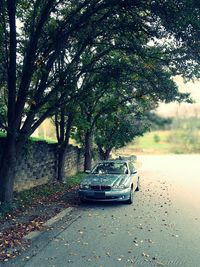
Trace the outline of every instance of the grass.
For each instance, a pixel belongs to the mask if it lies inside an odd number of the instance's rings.
[[[36,137],[31,137],[28,139],[34,142],[45,142],[49,144],[53,144],[58,142],[54,139],[47,139]],[[2,137],[6,137],[6,133],[1,131],[0,132],[0,139]]]
[[[83,178],[85,177],[86,173],[80,172],[82,173],[79,173],[76,175],[68,177],[66,183],[69,188],[79,185]]]
[[[118,150],[117,153],[120,154],[141,154],[139,153],[154,154],[171,153],[171,145],[168,141],[169,136],[170,132],[168,131],[151,131],[153,132],[146,133],[144,136],[136,138],[135,140],[130,143],[124,148]]]
[[[79,185],[81,181],[85,175],[85,173],[77,173],[79,174],[73,176],[67,177],[65,181],[62,183],[51,183],[35,187],[31,189],[20,192],[14,194],[14,199],[12,203],[8,203],[0,206],[0,219],[2,219],[9,214],[15,213],[17,211],[22,210],[31,205],[35,202],[41,201],[45,201],[45,197],[46,199],[49,197],[56,194],[61,194],[68,190],[69,190]]]
[[[158,153],[160,152],[165,153],[170,153],[171,149],[171,145],[168,141],[168,138],[170,133],[169,131],[156,131],[148,133],[143,137],[140,137],[138,140],[138,144],[141,149],[145,152],[150,153],[148,152],[153,153],[151,152]]]
[[[34,142],[45,142],[49,144],[53,144],[57,143],[57,141],[53,139],[45,139],[37,137],[30,137],[29,139]]]
[[[136,139],[125,147],[121,149],[117,150],[117,154],[124,154],[128,155],[135,154],[175,154],[200,153],[200,144],[199,140],[200,138],[200,134],[192,137],[192,133],[181,130],[178,131],[172,130],[170,131],[154,131],[147,133],[143,136]]]

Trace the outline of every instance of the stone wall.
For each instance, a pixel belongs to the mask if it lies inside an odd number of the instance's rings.
[[[84,156],[83,152],[80,148],[70,145],[68,148],[67,152],[65,156],[65,175],[68,176],[76,174],[78,172],[84,171]]]
[[[49,144],[46,142],[40,141],[35,142],[31,142],[27,145],[23,151],[22,155],[16,160],[18,160],[16,172],[16,176],[15,183],[14,187],[16,191],[20,191],[26,189],[49,182],[53,181],[56,177],[57,166],[56,155],[57,144]],[[81,149],[70,145],[66,154],[65,167],[65,172],[66,176],[73,175],[80,171],[83,171],[83,166],[84,158],[83,153]],[[4,138],[0,138],[0,159],[4,145]]]

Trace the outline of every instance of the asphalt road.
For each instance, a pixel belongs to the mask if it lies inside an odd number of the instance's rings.
[[[47,233],[38,240],[33,243],[31,248],[20,258],[16,261],[14,266],[39,267],[60,267],[67,266],[77,267],[81,266],[104,267],[130,267],[167,266],[200,267],[200,160],[200,156],[176,155],[178,156],[142,156],[138,157],[141,182],[141,190],[135,193],[134,204],[132,205],[111,203],[87,204],[82,205],[76,210],[72,212],[71,216],[67,221],[63,220]]]

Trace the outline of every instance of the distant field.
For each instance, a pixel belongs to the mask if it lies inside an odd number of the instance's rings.
[[[171,153],[171,146],[169,142],[168,143],[168,139],[170,132],[168,131],[152,131],[154,132],[147,133],[142,137],[140,137],[136,139],[125,147],[121,149],[117,150],[117,153],[126,154],[142,153],[149,154],[158,154],[162,153],[166,154]]]
[[[181,131],[182,132],[172,131],[154,131],[147,133],[142,137],[137,138],[132,142],[125,147],[114,152],[117,154],[129,155],[136,154],[169,154],[173,153],[173,154],[196,153],[200,153],[200,134],[192,139],[191,140],[191,135],[187,136],[185,132]]]

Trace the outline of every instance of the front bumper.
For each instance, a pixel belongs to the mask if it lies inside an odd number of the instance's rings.
[[[130,197],[130,188],[122,190],[99,191],[79,189],[79,196],[82,200],[97,201],[127,201]]]

